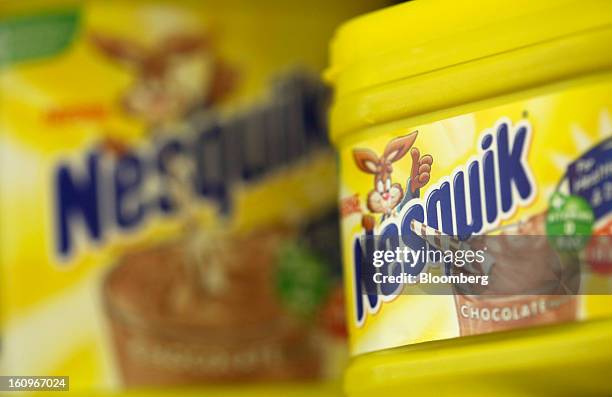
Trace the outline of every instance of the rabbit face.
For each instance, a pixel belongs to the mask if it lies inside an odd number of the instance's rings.
[[[151,123],[156,123],[179,118],[196,104],[205,102],[206,95],[210,90],[213,71],[213,60],[211,55],[203,51],[198,51],[191,54],[168,57],[162,70],[141,74],[131,88],[125,95],[123,99],[124,108],[130,113],[143,118]]]
[[[404,191],[399,183],[391,183],[390,175],[384,182],[380,178],[376,182],[376,189],[371,191],[368,195],[367,202],[368,209],[372,212],[377,213],[390,213],[400,202],[404,196]]]
[[[108,37],[98,34],[92,34],[91,40],[95,47],[108,58],[134,71],[136,78],[130,89],[123,96],[122,103],[126,111],[153,124],[178,119],[197,105],[209,105],[232,88],[230,83],[232,75],[217,59],[204,37],[189,35],[177,35],[168,37],[153,48],[147,48],[125,39]]]

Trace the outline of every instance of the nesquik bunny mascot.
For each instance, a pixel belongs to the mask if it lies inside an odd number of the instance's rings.
[[[393,139],[387,145],[381,157],[377,156],[371,149],[354,149],[353,154],[357,167],[364,172],[374,175],[374,189],[370,191],[367,197],[367,207],[371,213],[382,214],[382,220],[394,215],[401,210],[404,205],[412,199],[419,197],[419,189],[427,184],[429,180],[433,159],[431,155],[421,156],[419,149],[413,146],[418,134],[417,130],[407,135]],[[393,164],[403,158],[410,151],[412,159],[411,173],[404,190],[400,183],[394,183],[391,177],[393,170]],[[374,226],[374,221],[372,216],[366,215],[363,220],[364,228],[371,230]]]

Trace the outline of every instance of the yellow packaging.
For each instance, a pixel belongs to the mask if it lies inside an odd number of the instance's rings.
[[[335,223],[336,171],[325,128],[326,91],[318,77],[325,58],[325,45],[334,26],[351,15],[371,9],[374,3],[356,6],[348,4],[227,1],[219,2],[75,1],[41,2],[1,1],[0,6],[0,131],[1,375],[69,376],[71,391],[102,391],[116,388],[241,383],[253,381],[309,381],[333,378],[340,371],[345,355],[342,297]]]
[[[605,1],[478,2],[416,1],[354,19],[338,29],[331,47],[331,65],[325,75],[334,85],[335,99],[331,113],[331,137],[338,151],[342,242],[351,363],[345,375],[345,389],[350,396],[394,393],[403,390],[422,395],[522,395],[526,390],[541,394],[611,393],[607,380],[597,374],[612,368],[609,238],[612,228],[612,54],[612,7]],[[582,265],[576,286],[570,293],[534,292],[524,289],[485,296],[446,288],[446,293],[418,292],[421,287],[447,276],[472,272],[468,267],[456,270],[457,256],[451,260],[398,259],[403,246],[414,252],[430,247],[456,255],[488,235],[523,241],[544,241],[556,247],[562,262],[569,257],[564,245],[575,236],[572,262]],[[486,277],[516,277],[521,283],[535,281],[539,263],[529,263],[529,251],[508,244],[500,251],[486,253],[475,274]],[[573,374],[569,379],[558,373],[560,366]]]

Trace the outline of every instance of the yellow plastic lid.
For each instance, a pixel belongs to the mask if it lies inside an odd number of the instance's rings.
[[[448,0],[416,0],[352,19],[338,29],[331,45],[331,63],[324,77],[334,85],[336,105],[332,113],[331,138],[336,142],[339,135],[364,123],[372,124],[383,120],[370,109],[366,115],[362,100],[372,101],[367,92],[374,89],[379,91],[408,79],[420,82],[441,71],[452,67],[468,69],[473,64],[511,52],[532,52],[516,64],[507,58],[503,60],[510,72],[493,64],[482,76],[489,80],[515,79],[514,85],[522,78],[528,79],[531,73],[538,73],[533,67],[534,54],[557,55],[559,59],[549,58],[567,69],[584,70],[585,66],[579,67],[573,63],[581,61],[575,57],[584,57],[583,53],[567,54],[573,59],[563,59],[563,52],[580,48],[583,43],[570,43],[575,36],[595,34],[612,26],[612,2],[608,0],[524,0],[502,1],[478,0],[463,2]],[[465,76],[457,75],[443,81],[433,80],[425,86],[419,86],[402,106],[412,106],[419,103],[423,96],[448,95],[445,90],[461,84]],[[548,58],[541,57],[537,66],[548,70],[541,76],[554,76],[553,65],[544,64]],[[557,42],[566,44],[557,46],[555,54],[545,54],[547,46],[555,46]],[[607,65],[612,57],[608,52],[599,60]],[[430,107],[415,108],[415,112],[434,110]],[[385,111],[395,107],[399,112],[398,105],[385,104]],[[589,54],[597,54],[600,50],[592,45]],[[599,42],[609,43],[607,35]],[[360,120],[346,121],[357,116]],[[480,81],[484,86],[490,81]],[[590,38],[587,43],[598,41]]]

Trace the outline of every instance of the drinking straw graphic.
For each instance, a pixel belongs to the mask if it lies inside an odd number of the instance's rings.
[[[412,231],[437,249],[443,251],[449,250],[454,251],[474,251],[470,244],[464,241],[461,241],[441,231],[416,220],[411,220],[410,227]],[[483,254],[485,260],[481,263],[467,263],[465,267],[466,270],[472,273],[484,275],[489,275],[495,262],[493,257],[485,252]]]

